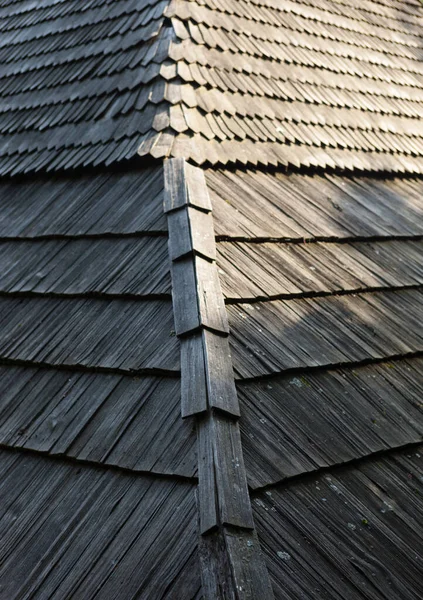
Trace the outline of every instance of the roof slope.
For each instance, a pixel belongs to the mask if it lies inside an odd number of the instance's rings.
[[[230,341],[241,414],[240,424],[247,476],[252,492],[255,522],[273,584],[275,598],[349,598],[354,599],[419,598],[422,569],[420,523],[414,523],[418,508],[422,461],[420,445],[423,436],[422,315],[423,262],[421,180],[357,178],[276,174],[245,170],[233,172],[208,169],[206,175],[213,203],[218,244],[218,260],[231,330]]]
[[[66,169],[86,165],[106,165],[135,157],[138,153],[155,157],[182,156],[199,164],[235,162],[300,167],[316,167],[363,171],[422,172],[422,92],[423,84],[421,31],[423,10],[419,2],[371,2],[355,3],[327,0],[317,6],[312,2],[241,0],[224,2],[173,0],[169,2],[117,0],[112,3],[47,1],[41,8],[26,0],[1,7],[0,14],[2,68],[0,103],[0,174],[46,169]]]
[[[12,600],[28,594],[35,598],[140,598],[196,598],[201,587],[197,545],[197,522],[195,498],[197,464],[193,424],[180,418],[180,349],[174,331],[167,244],[167,224],[163,211],[163,170],[160,165],[144,171],[91,175],[79,178],[29,179],[0,183],[0,296],[2,333],[0,347],[0,456],[3,540],[0,595]]]
[[[85,468],[65,462],[0,450],[2,506],[0,524],[2,536],[0,579],[2,597],[13,599],[28,596],[35,598],[128,598],[196,598],[199,587],[196,547],[196,526],[194,498],[190,484],[164,481],[96,468]]]
[[[423,534],[420,516],[422,508],[422,446],[417,446],[412,450],[397,452],[378,459],[305,479],[280,491],[276,490],[255,499],[255,520],[262,533],[263,545],[268,557],[268,564],[273,580],[276,598],[315,598],[399,599],[414,600],[422,595],[421,539]]]

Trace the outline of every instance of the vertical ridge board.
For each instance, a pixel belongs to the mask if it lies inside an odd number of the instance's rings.
[[[168,222],[169,238],[173,241],[169,244],[170,260],[176,260],[187,255],[194,253],[212,261],[216,260],[216,247],[213,224],[213,218],[211,212],[204,212],[191,207],[184,207],[168,213]],[[189,233],[187,235],[180,236],[181,230]]]
[[[206,376],[206,369],[202,336],[202,332],[181,339],[181,414],[183,419],[206,411],[208,407],[208,398]]]
[[[201,537],[199,547],[202,583],[202,591],[206,599],[242,600],[271,600],[274,596],[256,533],[252,531],[241,531],[226,527],[220,531]]]
[[[247,484],[246,473],[242,455],[241,441],[238,423],[218,413],[210,412],[199,421],[197,431],[198,438],[199,464],[199,483],[200,530],[203,535],[219,525],[230,525],[244,529],[253,529],[254,526]]]
[[[198,208],[207,212],[211,212],[212,208],[211,201],[209,196],[204,173],[202,169],[190,165],[182,158],[173,158],[165,161],[164,166],[164,185],[165,189],[164,200],[164,212],[168,213],[172,211],[189,205]]]
[[[218,276],[216,265],[198,256],[188,256],[182,259],[172,262],[171,268],[173,291],[174,289],[173,299],[174,315],[176,334],[180,336],[196,330],[200,327],[205,327],[225,335],[229,333],[228,319]]]
[[[234,417],[239,417],[240,413],[233,371],[228,338],[217,335],[204,329],[200,332],[181,339],[181,382],[182,394],[181,401],[183,418],[204,412],[208,409],[217,409]]]
[[[240,412],[235,383],[228,338],[220,336],[203,329],[202,336],[204,357],[205,358],[208,400],[210,408],[219,410],[236,417],[240,417]]]
[[[183,417],[196,416],[197,426],[199,489],[200,553],[201,557],[204,600],[255,600],[273,600],[270,581],[255,533],[242,450],[239,427],[236,419],[240,416],[228,340],[229,326],[215,260],[216,253],[211,206],[203,171],[189,165],[179,158],[164,161],[164,176],[165,184],[164,207],[168,220],[175,327],[177,335],[181,336],[181,409]]]

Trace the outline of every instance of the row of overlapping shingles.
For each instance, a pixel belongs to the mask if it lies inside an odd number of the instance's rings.
[[[323,9],[290,2],[265,7],[249,2],[199,5],[191,2],[172,2],[166,15],[173,17],[172,22],[181,44],[172,50],[172,56],[196,84],[197,110],[186,110],[186,134],[175,141],[172,151],[190,153],[195,161],[225,162],[236,158],[243,162],[271,162],[298,166],[303,164],[371,169],[401,170],[407,162],[401,163],[401,156],[421,156],[419,126],[414,131],[416,137],[411,139],[412,126],[421,110],[419,102],[394,98],[408,88],[421,85],[420,40],[400,21],[390,23],[401,34],[395,43],[386,40],[393,33],[382,26],[351,18],[337,17],[328,6]],[[389,82],[395,90],[380,98],[367,93],[368,80]],[[359,93],[343,89],[346,75],[353,76]],[[303,69],[303,78],[296,82],[299,64]],[[307,72],[311,81],[305,81]],[[408,166],[413,169],[414,159]]]
[[[352,7],[330,0],[316,8],[309,2],[250,2],[243,0],[222,3],[185,1],[136,3],[123,0],[112,4],[57,3],[43,11],[29,4],[27,12],[16,10],[22,2],[11,5],[16,11],[0,15],[0,24],[5,28],[2,47],[5,54],[0,109],[0,129],[2,133],[2,172],[34,170],[46,167],[69,168],[85,164],[111,163],[141,154],[185,156],[199,163],[254,162],[297,166],[315,166],[365,170],[420,171],[423,148],[421,126],[423,77],[420,60],[423,48],[418,8],[404,11],[375,3]]]
[[[2,71],[2,90],[0,103],[2,140],[2,172],[36,170],[44,167],[69,168],[76,165],[112,162],[135,155],[139,142],[139,135],[151,129],[156,109],[145,110],[154,88],[143,85],[156,78],[167,55],[168,38],[162,15],[168,2],[138,2],[123,0],[112,3],[55,3],[43,10],[31,3],[27,7],[27,11],[20,10],[22,3],[14,3],[0,15],[0,22],[4,28],[0,50],[6,55]]]
[[[63,179],[15,180],[1,183],[0,234],[0,422],[2,515],[0,521],[2,540],[0,576],[3,595],[11,600],[29,592],[33,598],[111,598],[122,597],[195,598],[200,586],[197,559],[197,523],[194,497],[196,465],[195,435],[190,424],[180,419],[179,347],[174,332],[167,247],[167,226],[163,213],[163,179],[161,166],[134,173],[104,174]]]
[[[420,448],[423,431],[421,332],[423,264],[421,204],[422,182],[418,180],[385,181],[247,172],[208,171],[207,180],[212,196],[218,240],[218,259],[231,329],[231,348],[240,404],[243,445],[248,481],[253,490],[256,528],[268,562],[276,597],[416,598],[421,592],[421,557],[419,536],[423,533],[414,516],[422,507],[422,456]],[[357,460],[365,462],[339,469],[339,465]],[[386,452],[384,459],[373,455]]]

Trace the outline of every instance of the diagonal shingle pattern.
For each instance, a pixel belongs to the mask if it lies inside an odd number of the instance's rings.
[[[420,523],[411,526],[416,537],[411,535],[407,524],[419,510],[414,502],[419,496],[423,428],[421,360],[422,287],[419,272],[423,259],[420,178],[378,178],[274,173],[247,169],[207,169],[206,174],[213,205],[218,246],[217,259],[229,317],[231,350],[241,413],[240,425],[248,480],[251,489],[257,533],[266,559],[276,598],[350,598],[354,599],[413,598],[419,595],[421,568],[419,545]]]

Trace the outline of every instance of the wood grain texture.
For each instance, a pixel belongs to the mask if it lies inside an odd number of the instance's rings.
[[[208,261],[198,256],[190,256],[172,262],[171,272],[172,276],[174,316],[177,335],[184,335],[197,329],[201,326],[223,333],[228,333],[228,325],[226,311],[215,264]]]
[[[228,339],[207,330],[203,330],[198,333],[181,339],[181,356],[182,416],[186,417],[204,412],[208,409],[217,409],[233,417],[239,417],[240,413],[233,373]]]
[[[214,448],[215,443],[210,414],[205,414],[196,419],[197,431],[197,449],[198,471],[198,502],[199,524],[200,534],[206,534],[218,529],[220,526],[220,510],[218,493],[218,486],[216,478],[216,466]]]
[[[186,183],[185,166],[186,164],[183,158],[176,158],[164,161],[164,197],[163,204],[165,213],[185,206],[188,204],[187,181]]]
[[[235,384],[230,351],[228,339],[205,330],[202,333],[203,344],[206,367],[208,402],[210,408],[217,409],[235,417],[240,416],[240,412]]]
[[[267,491],[255,497],[253,504],[258,533],[270,572],[276,598],[324,597],[333,600],[341,596],[355,600],[398,599],[414,600],[423,594],[422,577],[422,524],[419,516],[423,508],[422,464],[423,448],[418,446],[365,461],[361,464],[331,471]]]
[[[189,215],[189,220],[191,227],[191,232],[192,248],[194,252],[202,256],[211,260],[216,260],[216,249],[214,229],[213,218],[211,212],[204,212],[191,207],[187,208]]]
[[[124,236],[111,238],[79,239],[17,240],[0,242],[0,292],[4,292],[67,295],[92,295],[135,296],[166,295],[170,296],[170,269],[166,237],[129,237]]]
[[[204,171],[193,166],[188,163],[185,163],[185,171],[188,193],[188,200],[190,205],[201,209],[205,211],[211,211],[212,207],[207,186],[205,179]]]
[[[203,171],[189,164],[182,158],[172,158],[164,161],[164,186],[165,190],[164,199],[164,209],[165,213],[181,208],[188,205],[201,209],[208,212],[212,210],[211,203],[207,188]]]
[[[232,334],[230,340],[235,374],[240,378],[249,378],[291,369],[313,368],[333,364],[344,364],[422,351],[422,337],[415,325],[422,322],[422,290],[405,290],[355,294],[351,296],[332,296],[324,298],[284,300],[261,303],[229,306],[228,311]]]
[[[168,161],[165,168],[169,174],[165,179],[165,186],[176,186],[167,193],[165,205],[168,217],[173,297],[176,332],[181,338],[181,411],[184,418],[190,417],[196,423],[198,467],[198,503],[203,590],[204,598],[211,600],[262,598],[267,600],[273,598],[270,583],[264,562],[259,552],[259,544],[253,532],[254,527],[243,459],[239,426],[236,420],[240,415],[229,348],[227,315],[215,261],[216,253],[210,202],[203,171],[181,162]],[[186,176],[186,189],[181,193],[180,182]],[[186,190],[191,204],[197,204],[196,208],[186,206]]]
[[[328,0],[316,7],[311,0],[271,2],[264,5],[238,0],[235,10],[228,1],[217,5],[213,0],[168,2],[152,0],[137,6],[126,0],[118,0],[114,3],[95,4],[83,11],[79,5],[48,4],[42,7],[29,5],[22,11],[14,1],[5,5],[1,13],[0,59],[5,63],[1,76],[0,115],[0,174],[9,174],[116,165],[144,155],[150,159],[178,157],[200,164],[267,165],[300,169],[329,169],[345,172],[422,173],[423,158],[421,38],[422,6],[357,2],[352,6]]]
[[[222,242],[218,244],[219,258],[218,262],[220,279],[226,299],[232,302],[243,300],[255,301],[259,298],[283,297],[288,298],[308,295],[363,291],[369,289],[415,286],[423,284],[423,242],[419,240],[396,240],[392,241],[335,243],[244,243]]]
[[[172,292],[173,308],[176,334],[179,336],[197,330],[202,323],[202,316],[200,312],[195,264],[194,258],[190,256],[172,263],[171,270],[173,293]]]
[[[2,582],[2,596],[16,600],[26,593],[39,600],[48,596],[58,598],[72,597],[79,600],[97,597],[100,588],[103,598],[124,598],[131,600],[141,597],[180,600],[197,598],[201,586],[197,552],[196,514],[193,485],[184,483],[84,466],[50,458],[2,449],[0,455],[2,510],[0,521],[2,537],[0,577]]]
[[[165,233],[167,229],[166,219],[162,209],[163,195],[163,167],[155,167],[119,174],[113,173],[83,174],[76,179],[71,177],[46,177],[5,180],[0,181],[1,218],[0,223],[0,238],[28,238],[65,236],[70,237],[89,235],[89,236]]]
[[[167,219],[169,234],[169,256],[171,260],[175,260],[179,258],[184,257],[193,251],[192,237],[190,233],[190,224],[188,212],[184,206],[182,209],[169,212],[167,215]],[[185,235],[180,235],[182,231]]]
[[[265,600],[272,600],[274,596],[262,555],[257,535],[253,532],[235,530],[225,526],[221,532],[215,532],[200,539],[199,548],[199,554],[202,571],[203,593],[206,600],[214,600],[219,597],[229,600],[253,600],[257,598]]]
[[[197,256],[194,258],[197,286],[197,294],[201,324],[209,329],[226,334],[229,332],[228,320],[215,262],[211,263],[201,257]]]
[[[302,242],[306,240],[337,240],[361,238],[385,238],[423,235],[421,199],[423,191],[423,182],[418,178],[392,179],[357,178],[322,175],[309,176],[300,174],[264,173],[258,170],[234,171],[207,169],[206,178],[212,200],[216,235],[225,237],[291,240]]]
[[[198,210],[192,207],[183,207],[185,208],[168,213],[168,218],[169,238],[170,242],[169,247],[170,259],[176,260],[189,254],[194,253],[207,259],[216,260],[216,247],[213,226],[213,219],[211,213],[207,213]],[[182,230],[185,235],[179,235]]]
[[[207,365],[204,353],[203,332],[198,333],[187,337],[182,338],[180,343],[181,351],[181,414],[183,418],[204,412],[208,409],[209,404],[208,399],[208,393],[206,379],[206,371]]]
[[[423,434],[423,407],[421,401],[423,389],[423,360],[418,357],[353,368],[341,368],[288,375],[266,380],[241,383],[237,385],[242,417],[240,421],[245,462],[250,486],[256,488],[369,455],[421,441]]]
[[[0,443],[4,445],[47,453],[53,456],[58,454],[102,464],[112,465],[136,471],[147,471],[193,477],[197,470],[195,429],[191,422],[181,420],[180,410],[181,396],[179,376],[165,378],[150,376],[138,377],[123,375],[4,365],[0,367]]]
[[[171,302],[163,300],[81,299],[31,298],[16,298],[12,297],[0,297],[0,321],[3,332],[0,348],[0,356],[5,359],[66,366],[99,367],[126,371],[153,370],[174,372],[179,370],[180,363],[178,342],[175,336]]]
[[[242,454],[241,441],[238,424],[224,416],[216,413],[210,413],[198,422],[199,431],[198,435],[199,443],[198,447],[199,457],[199,496],[200,528],[202,535],[221,525],[230,525],[241,528],[248,529],[254,528]]]

